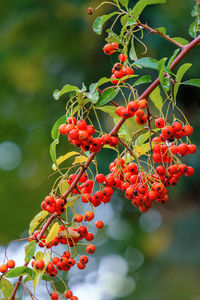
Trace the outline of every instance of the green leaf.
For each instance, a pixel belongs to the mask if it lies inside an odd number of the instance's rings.
[[[173,39],[173,40],[181,44],[182,45],[186,45],[190,42],[185,39],[180,37],[175,37],[171,39]]]
[[[166,3],[166,0],[141,0],[137,2],[132,11],[132,14],[135,21],[140,15],[147,5],[159,4],[163,4]]]
[[[139,130],[142,130],[144,126],[140,125],[136,122],[136,118],[129,118],[131,119],[127,119],[125,123],[124,123],[119,131],[119,136],[123,138],[126,141],[131,142],[134,134]],[[112,119],[116,125],[120,119],[119,117],[116,117]]]
[[[151,96],[149,96],[151,100],[157,109],[160,111],[162,107],[163,101],[160,93],[160,89],[159,86],[157,86],[150,95]]]
[[[176,75],[176,79],[177,83],[174,86],[174,98],[176,99],[177,94],[179,86],[183,77],[186,72],[192,65],[193,64],[187,63],[183,64],[178,70]]]
[[[95,32],[99,35],[101,35],[104,23],[108,20],[113,16],[119,13],[115,11],[116,12],[113,12],[107,15],[99,16],[96,18],[93,24],[93,28],[94,32]]]
[[[119,1],[121,4],[122,5],[127,9],[128,9],[128,6],[129,0],[119,0]]]
[[[92,84],[91,86],[90,84],[90,88],[93,90],[91,92],[86,94],[88,98],[89,98],[92,103],[96,103],[98,101],[99,97],[99,92],[95,89],[94,88],[96,84]]]
[[[105,92],[101,94],[101,96],[99,98],[98,102],[95,104],[98,106],[102,106],[108,103],[109,101],[114,99],[118,93],[119,92],[119,88],[113,89],[115,88],[110,88],[106,90],[105,91]]]
[[[52,130],[51,131],[51,136],[53,139],[54,140],[58,138],[59,136],[59,130],[58,130],[60,125],[64,123],[66,123],[66,114],[64,115],[57,120],[53,126]]]
[[[53,96],[55,100],[59,100],[62,95],[66,93],[68,93],[74,91],[79,91],[79,88],[78,87],[67,84],[68,85],[66,85],[59,91],[60,90],[55,90],[53,94]]]
[[[11,295],[12,291],[13,291],[14,287],[10,281],[3,277],[1,277],[0,282],[0,289],[2,292],[5,298],[5,300],[8,300]]]
[[[109,106],[103,106],[101,107],[96,107],[96,109],[98,109],[106,113],[107,113],[112,117],[116,117],[116,112],[115,114],[116,108],[117,107]]]
[[[117,43],[121,43],[122,41],[121,37],[119,36],[110,29],[107,29],[106,32],[109,33],[108,37],[106,39],[107,42],[112,43],[116,42]]]
[[[126,26],[131,26],[136,24],[137,23],[133,18],[129,18],[127,21]]]
[[[134,82],[133,86],[137,86],[138,85],[147,83],[151,82],[151,76],[149,75],[145,75],[141,77],[136,81]]]
[[[120,19],[121,25],[124,26],[125,26],[128,20],[129,16],[130,15],[123,15]]]
[[[164,58],[159,61],[158,62],[158,69],[159,79],[162,86],[164,88],[163,84],[164,82],[164,69],[165,63],[167,59],[168,58]]]
[[[53,141],[50,145],[50,153],[53,164],[55,164],[56,168],[57,167],[56,156],[57,158],[56,153],[56,145],[59,144],[59,139],[57,139]]]
[[[130,59],[134,61],[137,61],[138,60],[137,55],[135,50],[134,41],[134,37],[133,35],[131,42],[131,46],[129,54]]]
[[[47,217],[48,213],[48,212],[43,210],[37,214],[32,220],[30,223],[29,228],[29,235],[33,235],[32,234],[39,224]]]
[[[189,29],[189,33],[192,38],[196,38],[198,29],[198,22],[197,17],[194,22],[190,25]]]
[[[150,68],[153,69],[158,70],[158,61],[155,59],[147,57],[139,59],[133,63],[133,67],[134,65],[139,66],[141,66],[146,68]],[[164,67],[164,72],[174,75],[174,73],[172,73],[165,65]]]
[[[186,81],[185,81],[180,84],[188,85],[191,85],[196,87],[200,87],[200,79],[191,79]]]
[[[69,182],[68,184],[67,180],[63,179],[64,180],[61,180],[60,184],[59,182],[59,187],[61,195],[63,195],[69,187]]]
[[[164,27],[159,27],[154,29],[156,29],[156,30],[165,35],[166,35],[166,28]]]
[[[51,229],[45,241],[46,244],[50,243],[53,239],[54,241],[54,238],[58,236],[59,228],[59,224],[57,221],[51,228]]]
[[[23,266],[21,267],[16,267],[6,273],[6,278],[13,278],[24,275],[28,275],[32,278],[34,277],[34,273],[33,270],[28,267]]]
[[[44,273],[49,262],[51,257],[50,254],[51,253],[45,252],[47,253],[37,252],[36,257],[35,255],[35,260],[42,259],[44,262],[44,268],[41,270],[37,270],[34,265],[33,269],[35,273],[34,279],[33,280],[33,284],[34,290],[35,292],[35,289]]]
[[[167,75],[165,78],[164,76],[163,85],[164,89],[167,91],[169,91],[171,83],[170,79]]]
[[[27,275],[24,279],[24,283],[29,282],[27,281],[32,281],[32,277],[29,275]]]
[[[169,68],[176,57],[180,51],[180,49],[176,49],[171,57],[168,62],[167,67],[168,68]]]
[[[29,263],[33,256],[34,256],[37,246],[37,245],[36,241],[32,241],[30,242],[29,242],[24,246],[25,250],[25,262]]]

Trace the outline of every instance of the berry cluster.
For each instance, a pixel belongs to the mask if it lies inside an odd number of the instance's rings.
[[[145,99],[143,99],[139,101],[130,101],[127,108],[123,106],[118,106],[116,110],[116,114],[124,119],[127,119],[133,117],[135,114],[136,116],[136,122],[141,125],[144,125],[147,121],[147,117],[143,109],[147,108],[147,100]]]
[[[101,149],[104,144],[108,144],[112,147],[115,147],[118,143],[118,141],[116,137],[112,137],[108,135],[106,135],[101,138],[93,138],[92,136],[95,132],[95,128],[91,125],[87,125],[86,121],[83,119],[77,121],[75,117],[71,117],[67,119],[67,123],[65,124],[60,125],[59,130],[59,132],[63,135],[68,135],[68,141],[74,145],[81,148],[83,150],[81,151],[86,151],[90,150],[91,152],[95,153],[101,150]]]
[[[73,294],[71,290],[66,290],[62,296],[66,298],[67,299],[74,300],[78,300],[78,297],[77,296],[73,296]],[[59,298],[59,294],[56,292],[52,292],[50,296],[52,300],[58,300]]]
[[[48,213],[52,213],[56,212],[59,216],[60,215],[65,211],[65,206],[67,202],[67,200],[63,200],[62,198],[55,198],[51,196],[47,196],[43,202],[41,204],[41,208],[44,210],[50,212]]]

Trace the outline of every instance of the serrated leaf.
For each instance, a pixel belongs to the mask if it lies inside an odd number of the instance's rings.
[[[25,262],[29,263],[33,256],[34,256],[37,246],[37,245],[36,241],[32,241],[30,242],[29,242],[24,246],[25,250]]]
[[[110,88],[106,90],[105,91],[105,92],[101,94],[101,97],[100,95],[99,99],[96,104],[98,106],[102,106],[108,103],[109,101],[114,99],[118,93],[119,92],[119,88],[113,89],[115,88]]]
[[[94,32],[95,32],[99,35],[101,35],[104,23],[108,20],[113,16],[119,13],[117,12],[113,12],[107,15],[99,16],[95,19],[95,20],[93,24],[93,28]]]
[[[59,100],[62,95],[66,93],[68,93],[74,91],[79,91],[79,88],[75,86],[67,84],[68,85],[66,85],[60,90],[55,90],[53,94],[53,96],[55,100]]]
[[[51,229],[45,241],[46,244],[50,243],[54,238],[58,236],[59,228],[59,224],[57,221],[51,228]]]
[[[151,76],[149,75],[145,75],[141,77],[136,81],[134,82],[133,86],[136,86],[141,84],[145,84],[151,82]]]
[[[153,69],[158,70],[158,61],[155,59],[148,57],[143,58],[139,59],[133,63],[133,65],[140,66],[147,68],[149,68]],[[165,66],[164,67],[164,72],[174,75],[175,74],[171,71]]]
[[[177,42],[181,44],[182,45],[186,45],[190,42],[185,39],[180,37],[173,37],[172,39]]]
[[[162,107],[163,101],[160,93],[160,89],[158,85],[149,96],[151,100],[157,109],[160,111]]]
[[[129,0],[119,0],[119,1],[121,4],[122,5],[127,9],[128,9],[128,6]]]
[[[39,224],[47,217],[48,213],[48,212],[43,210],[37,214],[32,220],[30,223],[29,228],[29,235],[33,235],[32,234]]]
[[[64,115],[57,120],[53,126],[51,132],[51,136],[53,139],[54,140],[58,138],[59,136],[59,130],[58,130],[60,125],[65,123],[66,121],[66,114]]]
[[[116,112],[115,114],[116,108],[117,107],[109,106],[103,106],[101,107],[97,107],[97,109],[98,109],[106,113],[107,113],[112,117],[116,117]]]
[[[138,60],[137,55],[135,50],[134,41],[134,35],[131,40],[131,46],[129,54],[130,59],[134,61],[137,61]]]
[[[10,281],[3,277],[1,277],[0,282],[0,289],[2,292],[5,298],[5,300],[9,299],[14,288],[14,287]]]
[[[132,11],[132,14],[135,21],[140,15],[147,5],[162,4],[166,3],[166,0],[141,0],[137,2]]]
[[[5,276],[7,277],[5,278],[13,278],[18,277],[24,275],[28,275],[32,278],[34,277],[34,273],[33,270],[28,267],[23,266],[21,267],[16,267],[7,272]]]
[[[167,67],[168,68],[169,68],[176,57],[180,51],[180,49],[176,49],[171,57],[168,62]]]
[[[176,80],[177,82],[174,86],[174,98],[176,99],[177,94],[179,86],[183,77],[186,72],[192,65],[193,64],[187,63],[186,63],[181,66],[180,67],[177,72],[176,76]]]
[[[73,163],[73,165],[78,164],[80,164],[86,162],[88,159],[88,157],[79,155],[79,156],[76,157]]]
[[[159,27],[154,29],[156,29],[156,30],[165,35],[166,35],[166,28],[164,27]]]
[[[33,269],[35,273],[35,275],[33,281],[34,292],[35,292],[35,288],[36,288],[40,280],[44,273],[49,262],[51,257],[50,254],[51,253],[45,252],[46,253],[38,252],[37,253],[35,257],[35,260],[42,259],[44,262],[44,268],[41,270],[37,270],[34,265]]]
[[[200,79],[192,79],[185,81],[180,84],[195,86],[196,87],[200,87]]]

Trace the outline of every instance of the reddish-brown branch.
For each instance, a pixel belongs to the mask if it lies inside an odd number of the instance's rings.
[[[138,26],[144,27],[143,28],[148,30],[151,33],[153,33],[163,37],[163,38],[167,40],[176,46],[182,49],[183,47],[184,49],[184,45],[181,44],[171,38],[167,35],[163,33],[158,30],[152,28],[146,24],[144,24],[140,22],[139,21]]]
[[[173,70],[178,64],[187,54],[189,52],[196,46],[200,43],[200,34],[199,36],[192,41],[192,42],[185,46],[178,56],[175,59],[171,65],[169,69]],[[80,178],[95,157],[97,153],[92,153],[86,162],[81,168],[76,178],[72,184],[62,197],[64,199],[66,199],[76,186]],[[142,94],[139,98],[139,99],[143,99],[147,98],[150,94],[159,84],[160,82],[158,77]],[[42,236],[48,227],[55,218],[56,218],[57,214],[56,213],[52,214],[43,227],[37,239],[41,239]],[[120,119],[119,121],[112,130],[109,134],[112,136],[117,136],[117,134],[120,128],[121,128],[125,121],[125,119]],[[9,299],[10,300],[14,300],[18,287],[19,287],[22,276],[20,276]],[[25,266],[29,265],[25,263],[24,266]]]
[[[120,139],[118,135],[117,136],[118,141],[125,147],[123,148],[125,148],[129,151],[130,155],[136,159],[137,159],[137,158],[132,149],[125,143]]]

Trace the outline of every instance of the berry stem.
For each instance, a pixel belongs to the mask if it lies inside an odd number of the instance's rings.
[[[143,28],[148,30],[149,31],[151,32],[149,33],[153,33],[163,37],[163,38],[167,40],[176,46],[182,49],[184,48],[184,45],[181,44],[171,38],[167,35],[163,33],[158,30],[152,28],[146,24],[144,24],[140,22],[138,23],[137,24],[137,25],[143,27]]]

